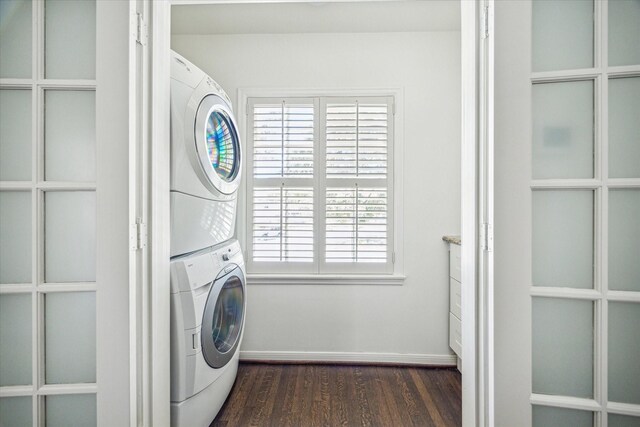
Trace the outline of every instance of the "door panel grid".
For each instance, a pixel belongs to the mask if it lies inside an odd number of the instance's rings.
[[[84,425],[96,425],[96,329],[95,236],[96,229],[95,138],[95,1],[73,2],[19,0],[8,2],[8,6],[30,11],[29,50],[22,44],[14,49],[4,50],[1,62],[15,60],[28,50],[31,73],[0,70],[0,100],[5,107],[13,103],[5,95],[22,95],[18,105],[29,120],[13,120],[14,128],[0,133],[0,153],[12,153],[19,160],[13,169],[16,173],[0,173],[0,206],[4,219],[0,222],[3,250],[18,248],[20,253],[0,258],[0,269],[10,273],[0,276],[0,304],[12,304],[12,310],[17,311],[10,321],[19,321],[26,342],[15,349],[4,341],[16,339],[16,332],[7,327],[1,330],[4,350],[14,350],[13,358],[26,357],[28,379],[21,375],[4,376],[2,371],[13,366],[0,366],[0,424],[41,426],[68,425],[70,417],[78,413]],[[45,73],[46,37],[58,40],[57,46],[74,53],[64,35],[70,24],[77,26],[75,35],[86,49],[79,67],[73,70],[74,61],[68,61],[55,73]],[[68,12],[61,15],[60,6],[73,13],[75,23],[63,24],[47,18],[47,10],[53,11],[48,18],[65,16],[70,19]],[[53,256],[56,266],[47,282],[46,263]],[[2,108],[3,123],[12,119],[10,110]],[[83,96],[83,103],[69,104],[69,98]],[[78,197],[93,199],[93,206],[78,202]],[[45,74],[55,74],[56,81],[46,78]],[[56,96],[50,108],[48,95]],[[54,217],[49,215],[47,208],[56,210]],[[14,240],[21,237],[28,240],[18,244]],[[47,127],[55,130],[54,136],[46,131]],[[24,212],[18,217],[17,210],[22,207]],[[66,230],[59,222],[67,220]],[[47,138],[51,144],[47,153]]]
[[[592,247],[593,271],[593,289],[567,288],[568,284],[545,282],[544,286],[536,286],[535,270],[530,294],[534,308],[546,300],[593,301],[593,398],[585,397],[579,393],[545,392],[536,379],[542,372],[533,364],[534,389],[531,396],[534,425],[542,425],[540,420],[582,419],[580,425],[615,426],[630,419],[639,424],[640,418],[640,387],[631,362],[640,356],[633,333],[640,315],[640,284],[633,286],[639,252],[633,238],[640,235],[640,215],[633,216],[634,209],[640,211],[640,203],[633,197],[640,188],[640,173],[634,172],[636,152],[640,153],[640,134],[633,138],[639,112],[633,96],[623,99],[625,93],[634,93],[635,88],[630,82],[640,75],[640,65],[627,63],[622,67],[619,59],[609,64],[606,59],[619,58],[608,50],[610,40],[614,49],[620,49],[620,31],[631,31],[615,27],[625,23],[612,22],[608,12],[613,8],[620,20],[619,3],[626,3],[622,8],[631,8],[626,20],[633,19],[636,6],[640,18],[640,2],[578,1],[574,6],[582,8],[590,2],[594,15],[593,46],[594,67],[571,70],[566,67],[536,67],[536,61],[544,63],[535,44],[548,35],[540,23],[545,14],[554,9],[554,3],[566,8],[572,2],[533,2],[533,63],[531,78],[534,104],[536,90],[546,84],[571,84],[590,80],[594,85],[593,103],[594,179],[586,179],[574,174],[546,178],[535,174],[536,168],[544,167],[544,157],[536,156],[536,144],[540,142],[549,153],[560,147],[566,153],[568,139],[575,135],[562,126],[552,122],[539,139],[535,139],[536,114],[545,113],[533,108],[534,138],[533,164],[534,175],[531,181],[533,204],[533,230],[534,258],[536,239],[553,240],[556,236],[536,230],[536,197],[540,192],[555,191],[579,192],[589,189],[594,190],[593,209],[593,243],[581,242],[579,238],[561,244],[563,248],[574,244],[583,249]],[[575,267],[572,257],[557,252],[568,269]],[[567,343],[574,338],[569,334],[558,345],[567,351]],[[622,53],[633,59],[632,46],[626,44]],[[544,320],[534,312],[533,331]],[[568,311],[556,314],[575,320]],[[618,89],[618,83],[627,84],[626,92]],[[614,39],[610,38],[609,28],[615,28]],[[590,422],[586,411],[593,411],[594,416]],[[534,332],[534,362],[537,348]],[[558,158],[552,158],[553,166],[557,166]],[[569,223],[576,218],[564,216]],[[567,409],[549,411],[551,407]],[[640,20],[633,25],[640,29]],[[568,156],[565,161],[576,161]],[[534,267],[539,259],[533,258]]]

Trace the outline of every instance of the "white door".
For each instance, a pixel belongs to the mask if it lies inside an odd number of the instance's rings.
[[[495,2],[495,422],[496,426],[640,426],[640,183],[640,0],[550,0],[540,1]]]
[[[3,0],[0,4],[0,426],[128,425],[132,385],[130,364],[129,225],[129,179],[128,48],[131,35],[129,1]]]

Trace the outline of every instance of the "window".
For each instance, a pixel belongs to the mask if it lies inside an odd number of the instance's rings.
[[[393,96],[364,97],[341,97],[247,98],[247,151],[248,189],[247,196],[247,264],[251,273],[393,273]]]

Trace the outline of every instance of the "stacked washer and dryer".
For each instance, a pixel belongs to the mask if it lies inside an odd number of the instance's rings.
[[[180,55],[172,51],[171,67],[171,292],[171,423],[173,427],[181,426],[196,427],[209,425],[225,401],[235,381],[238,365],[239,346],[242,338],[246,305],[244,260],[238,241],[234,239],[237,196],[241,171],[241,152],[238,132],[229,97],[216,82]]]

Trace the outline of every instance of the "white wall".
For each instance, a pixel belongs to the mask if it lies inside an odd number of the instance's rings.
[[[249,285],[247,321],[242,351],[280,351],[394,353],[421,355],[448,355],[448,256],[446,244],[440,240],[443,234],[458,234],[460,228],[460,32],[416,32],[418,33],[179,35],[172,36],[172,48],[200,67],[220,83],[236,103],[238,88],[255,87],[328,88],[400,87],[404,89],[404,164],[395,172],[403,174],[405,193],[403,214],[404,230],[404,272],[407,277],[403,286],[365,285]]]

